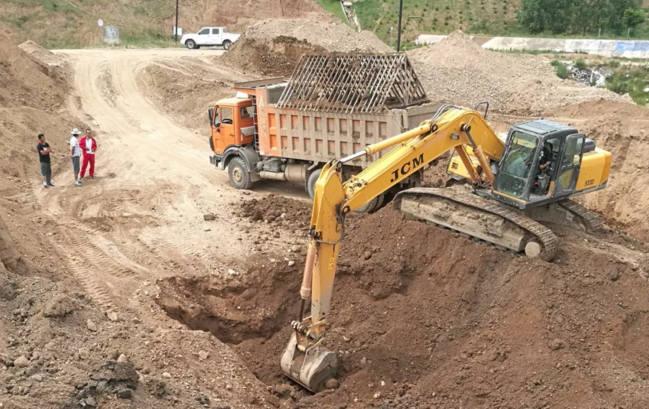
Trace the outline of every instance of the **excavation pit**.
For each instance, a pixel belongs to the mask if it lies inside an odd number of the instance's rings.
[[[407,407],[426,405],[433,407],[482,407],[497,401],[504,405],[538,405],[549,399],[567,405],[578,395],[592,403],[605,389],[617,399],[625,399],[621,385],[645,378],[643,354],[649,329],[637,324],[646,320],[647,297],[619,300],[611,294],[649,289],[646,278],[639,272],[648,266],[621,262],[596,249],[601,245],[570,234],[562,235],[564,246],[557,264],[532,260],[471,242],[460,235],[405,219],[388,207],[372,215],[355,215],[348,218],[348,235],[342,247],[326,345],[337,353],[340,362],[339,389],[311,395],[286,379],[280,372],[279,359],[290,337],[290,321],[296,318],[300,303],[298,292],[303,265],[257,260],[233,280],[213,277],[174,278],[161,282],[160,306],[172,317],[193,329],[208,331],[232,346],[254,375],[268,385],[278,397],[300,404],[368,406]],[[611,373],[622,370],[632,375],[626,380],[611,381]]]

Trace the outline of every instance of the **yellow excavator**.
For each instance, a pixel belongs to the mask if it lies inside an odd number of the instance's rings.
[[[611,164],[611,154],[596,147],[594,142],[570,126],[546,120],[537,120],[514,125],[503,139],[499,138],[483,116],[476,111],[451,105],[442,105],[431,119],[424,122],[417,128],[367,147],[362,151],[342,159],[329,162],[323,169],[316,185],[310,229],[310,241],[300,293],[302,301],[299,319],[292,322],[293,334],[281,358],[281,369],[289,377],[313,392],[322,391],[327,380],[336,376],[337,356],[325,347],[325,337],[339,250],[345,235],[345,216],[351,211],[368,207],[378,209],[385,196],[403,180],[422,170],[426,165],[453,150],[447,170],[452,178],[469,180],[473,186],[471,190],[457,186],[450,188],[413,188],[397,192],[393,200],[393,205],[408,217],[454,230],[510,250],[550,261],[557,250],[557,237],[541,221],[594,231],[601,225],[597,215],[567,199],[574,195],[602,189],[606,186]],[[394,148],[360,173],[346,181],[342,179],[342,164],[365,155],[372,155],[390,147]],[[306,303],[311,298],[310,316],[305,316]]]

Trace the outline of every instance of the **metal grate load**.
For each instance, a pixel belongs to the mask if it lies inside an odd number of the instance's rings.
[[[313,110],[351,114],[356,113],[379,113],[387,109],[397,109],[428,102],[425,91],[405,54],[392,54],[390,55],[304,55],[300,60],[279,100],[277,106],[281,108],[291,108],[301,110]]]

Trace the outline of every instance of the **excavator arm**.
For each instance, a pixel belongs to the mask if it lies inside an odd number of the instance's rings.
[[[292,322],[293,334],[281,360],[283,373],[315,393],[323,388],[327,380],[335,376],[337,365],[336,354],[325,347],[324,342],[340,246],[345,234],[345,218],[346,214],[361,207],[450,150],[455,149],[466,167],[474,183],[478,183],[483,176],[491,184],[494,179],[488,159],[499,161],[504,146],[487,122],[476,111],[445,105],[440,108],[435,116],[414,129],[367,147],[362,151],[345,158],[331,161],[323,168],[316,184],[310,232],[311,236],[300,294],[302,301],[299,320]],[[371,155],[394,146],[392,150],[357,175],[345,182],[342,178],[342,164],[365,155]],[[468,145],[481,166],[474,167],[466,151]],[[306,303],[311,298],[310,316],[304,318]]]

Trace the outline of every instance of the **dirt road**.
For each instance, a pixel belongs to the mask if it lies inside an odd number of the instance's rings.
[[[67,259],[68,266],[91,297],[106,309],[137,305],[138,294],[160,278],[187,273],[205,273],[232,268],[230,260],[243,258],[253,246],[254,236],[245,234],[246,224],[231,224],[232,204],[243,196],[228,185],[226,172],[219,171],[210,166],[207,133],[197,134],[174,123],[152,105],[136,82],[137,73],[153,64],[163,65],[167,62],[185,59],[189,61],[204,60],[222,52],[213,50],[170,50],[86,50],[60,51],[70,58],[74,74],[74,95],[68,102],[70,111],[95,131],[98,142],[96,179],[85,178],[82,188],[73,187],[71,170],[59,176],[56,188],[43,191],[37,188],[35,193],[42,206],[61,229],[62,234],[52,242]],[[300,189],[281,184],[260,185],[262,191],[277,191],[294,196],[303,195]],[[207,222],[202,219],[204,214],[216,214],[216,220]],[[281,238],[276,238],[276,247],[283,244]]]

